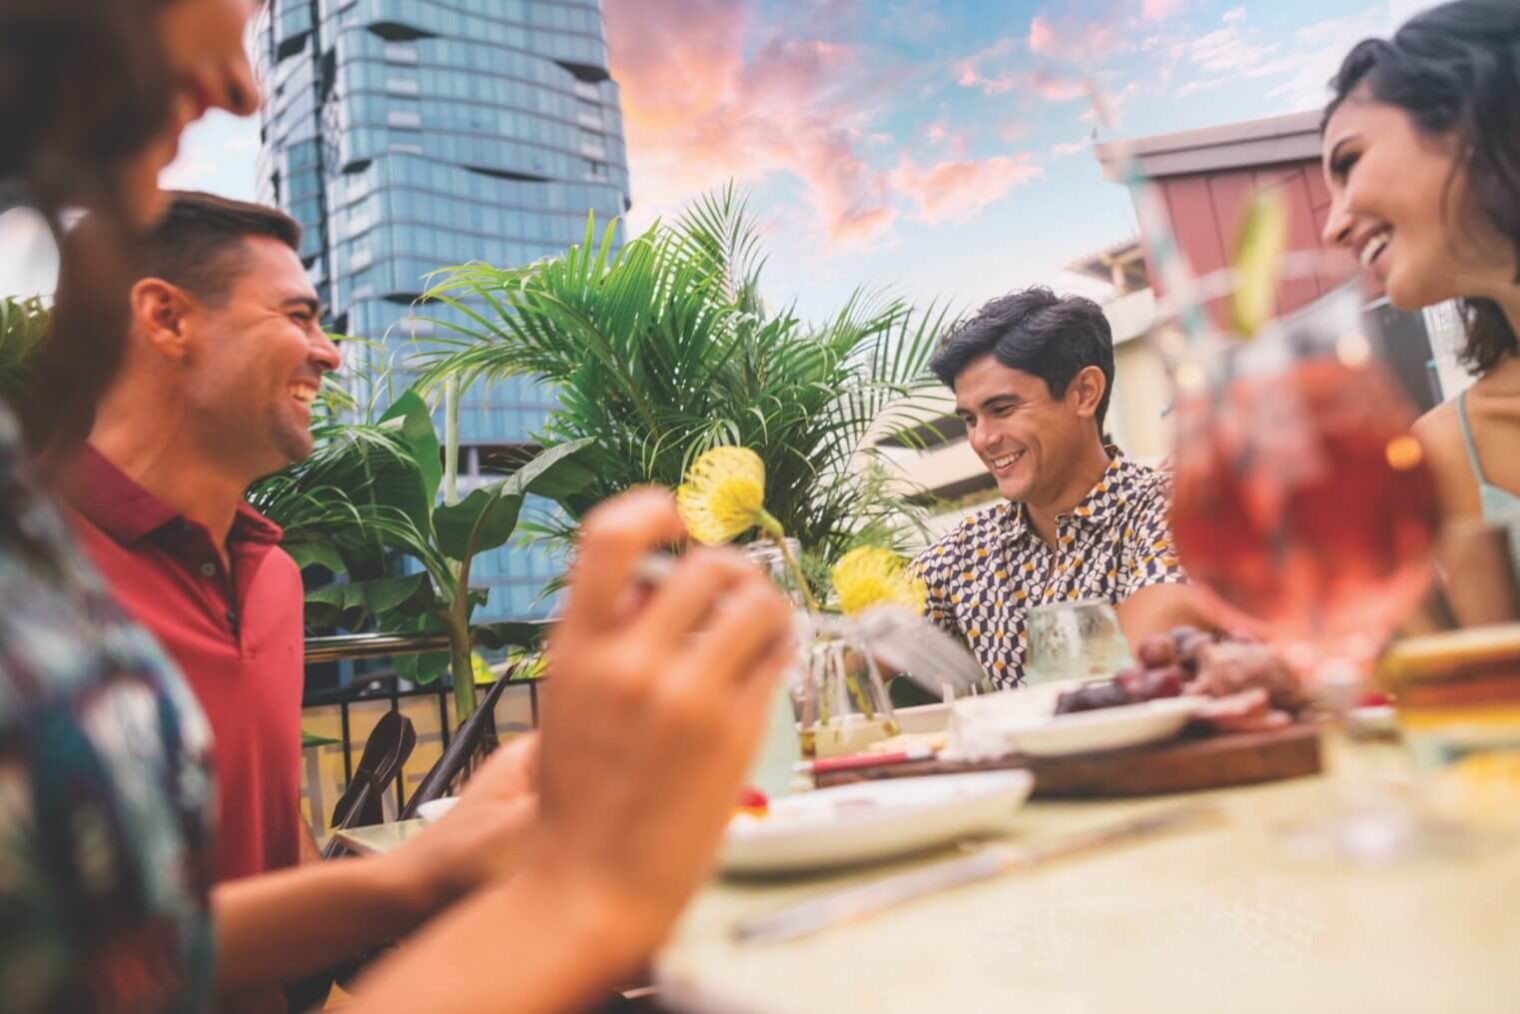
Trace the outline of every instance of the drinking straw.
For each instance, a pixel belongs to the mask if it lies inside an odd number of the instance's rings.
[[[1133,196],[1142,237],[1148,246],[1152,262],[1169,294],[1180,330],[1190,343],[1202,340],[1210,330],[1195,275],[1176,240],[1158,187],[1145,174],[1130,142],[1115,139],[1110,146],[1120,177]],[[1101,127],[1114,134],[1114,121],[1110,105],[1090,77],[1085,83],[1094,115]]]

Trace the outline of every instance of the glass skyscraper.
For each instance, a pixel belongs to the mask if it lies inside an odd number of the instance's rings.
[[[412,306],[431,270],[473,260],[509,267],[556,254],[583,237],[588,210],[604,224],[630,207],[618,88],[609,73],[600,0],[271,0],[255,46],[267,93],[258,173],[261,199],[291,213],[306,228],[301,254],[339,332],[383,341],[378,349],[349,348],[362,375],[377,356],[400,368],[410,348],[437,332],[425,319],[446,317],[443,308]],[[552,405],[553,392],[524,378],[464,392],[461,409],[462,474],[472,477],[528,441]],[[476,614],[483,619],[543,615],[538,592],[559,564],[536,551],[508,547],[478,561],[472,579],[491,588],[490,604]],[[407,382],[403,370],[392,379],[397,391]]]

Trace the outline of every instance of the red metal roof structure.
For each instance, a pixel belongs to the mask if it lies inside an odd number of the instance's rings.
[[[1255,191],[1272,187],[1283,193],[1289,213],[1289,250],[1320,250],[1331,201],[1320,163],[1320,112],[1311,111],[1185,132],[1154,136],[1125,142],[1144,173],[1160,189],[1176,239],[1196,275],[1204,277],[1227,266],[1244,211]],[[1422,409],[1438,400],[1430,377],[1431,345],[1422,315],[1396,312],[1382,299],[1369,306],[1386,338],[1389,364]],[[1278,313],[1288,313],[1316,300],[1358,269],[1348,255],[1343,271],[1285,280],[1278,291]],[[1122,182],[1114,142],[1096,146],[1095,153],[1108,180]],[[1159,297],[1162,281],[1153,264],[1149,275]]]

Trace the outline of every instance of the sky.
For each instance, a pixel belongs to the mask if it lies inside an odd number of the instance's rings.
[[[809,319],[829,316],[859,287],[962,309],[1037,281],[1082,291],[1064,265],[1136,234],[1132,205],[1123,187],[1103,181],[1091,141],[1166,133],[1320,107],[1327,81],[1350,46],[1368,35],[1387,34],[1426,0],[603,0],[613,74],[622,87],[633,196],[629,225],[635,232],[731,179],[746,189],[769,250],[762,295],[772,304],[794,303]],[[258,123],[213,113],[189,131],[163,183],[251,199]],[[46,273],[46,257],[22,249],[19,222],[0,217],[0,292],[21,293]],[[1099,130],[1087,96],[1089,80],[1106,96],[1115,124]]]

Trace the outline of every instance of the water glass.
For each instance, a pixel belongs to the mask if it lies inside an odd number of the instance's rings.
[[[1107,679],[1130,664],[1130,654],[1113,606],[1103,600],[1083,600],[1035,607],[1028,612],[1027,657],[1025,668],[1025,684],[1032,685],[1057,681]]]

